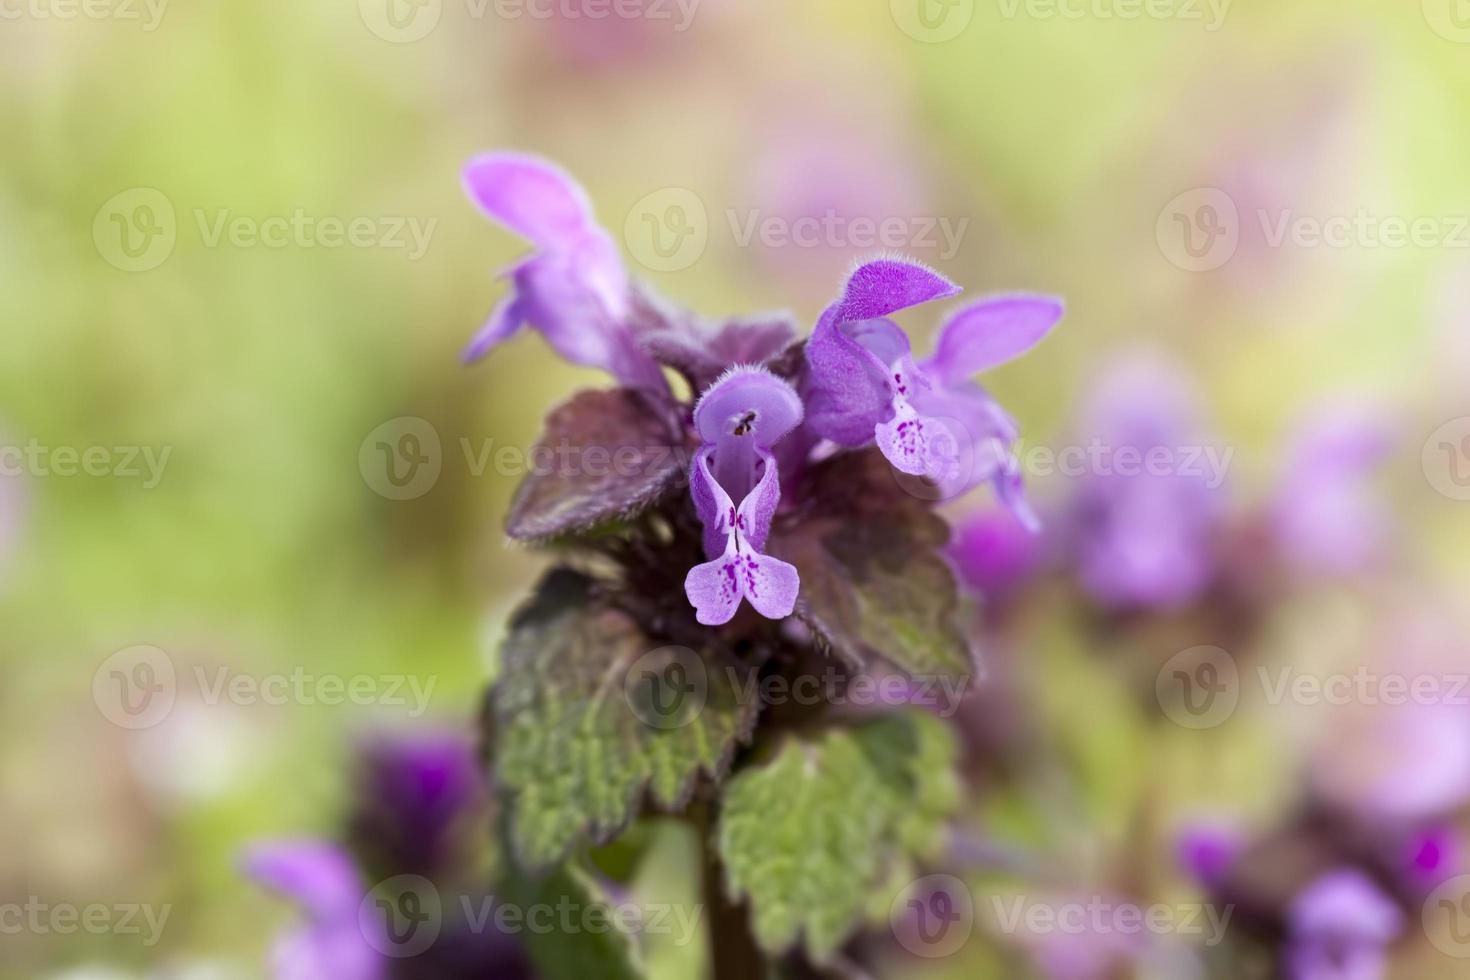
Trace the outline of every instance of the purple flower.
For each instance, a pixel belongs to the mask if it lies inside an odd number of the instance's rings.
[[[327,842],[301,841],[257,845],[243,859],[246,874],[299,905],[307,917],[305,924],[278,937],[270,957],[274,980],[321,980],[324,976],[339,980],[380,980],[388,974],[386,961],[364,931],[375,918],[358,914],[366,892],[356,865],[346,851]]]
[[[1102,605],[1116,609],[1177,608],[1195,600],[1212,581],[1217,566],[1213,540],[1220,514],[1220,487],[1229,458],[1202,441],[1195,398],[1182,372],[1171,363],[1151,355],[1134,355],[1110,367],[1083,407],[1077,429],[1089,457],[1088,469],[1073,500],[1069,539],[1082,586]]]
[[[1294,899],[1288,911],[1288,939],[1285,954],[1285,973],[1292,980],[1376,980],[1385,974],[1386,946],[1399,936],[1404,926],[1404,912],[1370,879],[1357,869],[1341,868],[1321,876]]]
[[[962,579],[989,602],[1001,602],[1015,594],[1030,578],[1040,564],[1042,556],[1041,539],[1012,512],[999,508],[989,508],[965,519],[957,528],[949,550],[949,555]]]
[[[694,423],[703,444],[692,461],[690,477],[691,495],[704,529],[704,549],[710,560],[689,570],[684,588],[701,624],[718,625],[730,621],[744,597],[760,614],[776,620],[791,614],[799,588],[799,575],[792,565],[761,553],[781,494],[777,465],[770,446],[802,422],[803,404],[790,385],[760,367],[733,367],[705,392],[694,409]]]
[[[538,250],[508,270],[514,291],[498,305],[462,355],[466,361],[476,360],[528,324],[541,332],[557,352],[571,362],[605,370],[626,385],[664,390],[667,386],[655,361],[638,346],[630,320],[632,300],[630,283],[613,240],[594,220],[590,203],[580,186],[556,166],[538,158],[500,151],[475,157],[464,170],[464,185],[471,199],[492,219],[532,242]]]
[[[454,730],[376,736],[361,747],[350,832],[357,849],[366,855],[376,874],[390,875],[413,873],[437,879],[442,873],[458,871],[463,860],[462,833],[473,827],[477,804],[483,799],[485,786],[472,740]]]
[[[921,364],[915,362],[907,334],[887,317],[898,311],[936,299],[958,295],[959,288],[923,265],[902,259],[880,259],[860,265],[848,279],[841,296],[822,314],[806,349],[807,363],[803,394],[807,402],[809,426],[816,435],[845,446],[859,446],[875,440],[886,458],[901,472],[934,480],[941,498],[956,495],[988,479],[994,482],[998,495],[1029,526],[1036,522],[1021,496],[1018,469],[1009,451],[1019,432],[1014,422],[971,377],[1022,354],[1041,340],[1062,316],[1062,303],[1047,297],[1016,295],[987,299],[958,310],[941,328],[935,354]]]
[[[1231,831],[1216,826],[1198,826],[1189,828],[1182,833],[1177,844],[1178,855],[1181,863],[1197,881],[1212,891],[1218,891],[1244,848],[1241,839]]]
[[[1304,571],[1337,576],[1362,570],[1383,554],[1391,532],[1391,511],[1386,501],[1374,491],[1369,478],[1393,448],[1393,433],[1382,410],[1368,403],[1343,401],[1320,407],[1299,425],[1284,478],[1273,503],[1272,520],[1275,536],[1285,561]]]

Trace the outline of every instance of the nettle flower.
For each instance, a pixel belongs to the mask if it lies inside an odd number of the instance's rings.
[[[1293,980],[1330,980],[1334,978],[1371,978],[1383,976],[1387,967],[1387,947],[1404,932],[1406,915],[1372,879],[1356,868],[1342,867],[1322,875],[1293,900],[1287,914],[1288,941],[1284,954],[1283,972]]]
[[[916,363],[907,334],[887,317],[901,310],[960,293],[959,287],[921,264],[898,258],[884,258],[859,265],[847,280],[841,297],[822,314],[806,349],[807,367],[803,388],[810,428],[818,436],[852,448],[873,442],[900,472],[934,481],[939,499],[960,494],[989,479],[1001,499],[1031,528],[1037,524],[1021,493],[1019,467],[1010,450],[1019,434],[1016,424],[972,376],[1015,358],[1040,342],[1063,315],[1063,303],[1053,298],[1018,294],[983,300],[958,310],[942,326],[933,356]]]
[[[1068,504],[1067,546],[1078,580],[1094,601],[1112,610],[1178,609],[1200,598],[1218,575],[1217,535],[1225,512],[1223,483],[1229,458],[1205,432],[1201,409],[1187,373],[1173,362],[1149,351],[1126,354],[1107,366],[1078,409],[1074,433],[1091,458]]]
[[[538,158],[499,151],[478,156],[466,166],[462,180],[470,197],[489,217],[532,242],[539,250],[506,270],[513,287],[463,353],[464,361],[476,361],[529,323],[569,362],[605,370],[627,386],[666,390],[666,383],[656,362],[638,345],[632,324],[635,301],[627,274],[613,239],[595,221],[590,203],[581,187],[562,170]]]
[[[272,975],[279,980],[296,980],[332,976],[347,980],[380,980],[388,976],[387,963],[366,934],[358,913],[367,891],[364,880],[349,852],[329,841],[278,841],[253,847],[244,858],[244,873],[278,894],[295,902],[306,914],[306,922],[278,937],[271,956]]]
[[[1316,407],[1296,425],[1285,473],[1271,501],[1270,521],[1283,559],[1294,568],[1307,574],[1346,575],[1366,570],[1389,552],[1394,518],[1388,501],[1375,485],[1377,471],[1395,447],[1395,431],[1384,408],[1366,399],[1342,397]]]
[[[704,530],[704,550],[711,560],[690,569],[684,588],[701,624],[723,625],[733,617],[743,597],[766,618],[779,619],[791,615],[799,589],[799,574],[793,565],[762,553],[781,494],[777,462],[770,448],[803,420],[803,403],[790,384],[761,367],[741,366],[730,369],[705,392],[694,409],[693,418],[702,446],[691,463],[690,492]]]

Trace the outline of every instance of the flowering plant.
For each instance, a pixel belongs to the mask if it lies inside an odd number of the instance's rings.
[[[552,549],[558,561],[512,621],[487,712],[491,770],[506,811],[507,836],[518,862],[532,871],[558,865],[616,837],[645,807],[685,814],[703,828],[716,901],[749,904],[749,938],[768,955],[800,947],[816,962],[831,957],[857,925],[872,894],[895,870],[935,849],[955,797],[950,736],[930,714],[914,709],[924,682],[943,676],[961,687],[974,672],[972,651],[956,620],[960,599],[943,551],[950,533],[933,504],[988,481],[1004,502],[1031,523],[1010,452],[1019,430],[972,376],[1021,354],[1040,341],[1063,314],[1056,299],[1020,295],[985,300],[960,308],[942,325],[934,355],[919,362],[892,314],[961,292],[938,272],[898,256],[858,263],[805,342],[784,316],[711,322],[675,308],[630,278],[579,187],[557,168],[536,158],[494,152],[471,161],[464,178],[471,197],[490,217],[535,244],[536,252],[510,269],[511,290],[466,352],[477,359],[527,324],[572,362],[608,371],[618,387],[580,393],[549,415],[543,441],[603,451],[628,463],[609,474],[537,473],[527,477],[510,507],[509,536]],[[828,702],[779,712],[752,693],[774,677],[792,681],[829,661],[840,668],[843,686],[879,677],[899,680],[885,712],[838,713]],[[669,379],[682,379],[692,398],[677,398]]]
[[[704,856],[703,887],[717,974],[738,975],[775,956],[832,962],[894,876],[941,851],[959,795],[953,738],[929,707],[937,687],[960,698],[975,670],[937,503],[986,482],[1027,524],[1032,522],[1010,452],[1018,427],[971,376],[1018,355],[1041,340],[1062,314],[1060,302],[1042,297],[1008,296],[962,307],[943,324],[934,355],[918,362],[893,313],[960,293],[942,274],[899,256],[858,263],[805,342],[787,316],[705,320],[671,305],[631,278],[577,183],[545,160],[495,152],[473,159],[464,174],[467,192],[486,214],[536,247],[505,274],[511,287],[464,353],[473,362],[529,326],[569,361],[607,371],[617,386],[578,393],[548,415],[541,443],[608,459],[612,466],[553,467],[530,472],[510,503],[507,535],[553,554],[555,562],[511,620],[484,715],[484,740],[501,832],[503,889],[555,889],[595,870],[594,856],[646,811],[676,813],[696,827]],[[286,848],[260,857],[257,876],[279,884],[297,856],[332,881],[352,879],[339,857]],[[343,930],[319,925],[290,939],[289,955],[334,957],[311,944],[342,942]],[[636,942],[616,969],[598,949],[599,970],[635,974]],[[552,974],[565,958],[530,949],[538,971]],[[391,956],[374,976],[401,972]]]

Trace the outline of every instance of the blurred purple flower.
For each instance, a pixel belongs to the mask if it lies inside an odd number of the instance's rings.
[[[1208,454],[1199,429],[1199,412],[1184,372],[1171,363],[1150,354],[1130,355],[1111,366],[1084,402],[1076,429],[1098,462],[1084,477],[1070,505],[1069,542],[1081,584],[1097,602],[1114,609],[1166,609],[1184,606],[1199,597],[1215,575],[1214,537],[1221,508],[1219,486],[1227,456]],[[1220,471],[1209,473],[1211,459]]]
[[[529,323],[569,362],[605,370],[626,385],[666,390],[666,384],[656,362],[638,346],[629,320],[632,307],[630,282],[612,238],[595,221],[589,200],[580,186],[558,167],[537,157],[498,151],[476,157],[466,166],[462,180],[469,196],[490,218],[532,242],[538,250],[509,269],[513,292],[499,304],[463,354],[465,361],[477,360]]]
[[[769,449],[802,421],[802,401],[788,383],[759,367],[738,367],[730,370],[703,394],[694,410],[694,423],[703,444],[691,463],[690,492],[704,529],[704,548],[709,561],[690,569],[684,588],[701,624],[718,625],[730,621],[744,598],[765,617],[779,620],[791,614],[799,589],[799,575],[793,565],[761,553],[781,494],[776,460]]]
[[[1390,536],[1392,517],[1390,506],[1371,486],[1371,476],[1393,447],[1393,433],[1382,408],[1360,401],[1342,401],[1318,408],[1299,425],[1288,458],[1287,469],[1272,506],[1272,523],[1284,560],[1304,572],[1337,575],[1361,571],[1383,554]]]
[[[367,891],[352,857],[343,849],[327,842],[299,841],[257,845],[246,854],[243,864],[246,875],[298,905],[305,915],[306,922],[278,937],[271,955],[271,974],[277,980],[379,980],[387,976],[387,961],[363,931],[377,921],[374,916],[358,916]]]
[[[457,870],[462,855],[457,853],[457,836],[485,796],[484,780],[472,740],[457,731],[445,730],[372,737],[360,749],[355,806],[349,833],[359,851],[372,857],[375,871],[385,876],[412,873],[434,878],[441,872]]]
[[[1292,980],[1377,980],[1385,975],[1386,947],[1402,933],[1405,916],[1399,907],[1368,877],[1354,868],[1339,868],[1318,878],[1293,900],[1287,914],[1288,939],[1284,955],[1285,974]]]
[[[1186,829],[1180,836],[1177,847],[1180,862],[1193,878],[1212,891],[1217,891],[1224,882],[1231,867],[1242,853],[1243,843],[1235,833],[1220,827],[1203,825]]]
[[[949,555],[964,582],[991,603],[1002,602],[1015,594],[1029,580],[1040,564],[1042,556],[1042,539],[1011,512],[1002,508],[988,508],[966,517],[958,526],[949,549]]]
[[[889,462],[901,472],[934,480],[947,498],[988,480],[994,481],[998,497],[1028,526],[1037,523],[1021,493],[1019,469],[1009,450],[1019,433],[1013,421],[971,376],[1015,358],[1040,342],[1063,314],[1059,300],[1019,294],[984,300],[961,309],[942,325],[935,353],[921,365],[914,361],[907,333],[886,317],[903,309],[959,294],[959,288],[934,271],[909,260],[884,258],[858,265],[847,281],[840,297],[821,315],[806,349],[807,365],[803,392],[813,433],[844,446],[860,446],[875,441]]]

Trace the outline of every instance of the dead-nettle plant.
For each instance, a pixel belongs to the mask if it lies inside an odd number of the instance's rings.
[[[1063,314],[1054,298],[1012,294],[963,306],[941,326],[933,355],[918,361],[891,314],[961,291],[937,272],[899,256],[859,263],[805,341],[781,314],[711,321],[675,308],[631,279],[579,186],[557,168],[536,158],[497,152],[473,159],[465,174],[466,190],[487,215],[536,246],[506,273],[512,287],[464,354],[473,361],[529,325],[570,361],[609,372],[617,386],[579,393],[549,414],[541,443],[652,457],[640,466],[534,471],[525,477],[509,509],[509,537],[547,550],[554,564],[510,622],[485,716],[487,755],[502,804],[503,832],[522,874],[579,865],[645,813],[678,813],[698,827],[705,851],[703,888],[719,972],[786,955],[830,962],[897,876],[935,856],[958,800],[954,742],[941,719],[902,698],[880,710],[852,710],[862,699],[767,703],[747,695],[767,680],[841,671],[850,684],[904,675],[918,692],[937,677],[961,684],[975,672],[955,582],[943,554],[950,531],[933,506],[985,482],[1030,524],[1013,452],[1018,427],[972,377],[1033,347]],[[674,377],[687,381],[688,400],[674,394]]]

